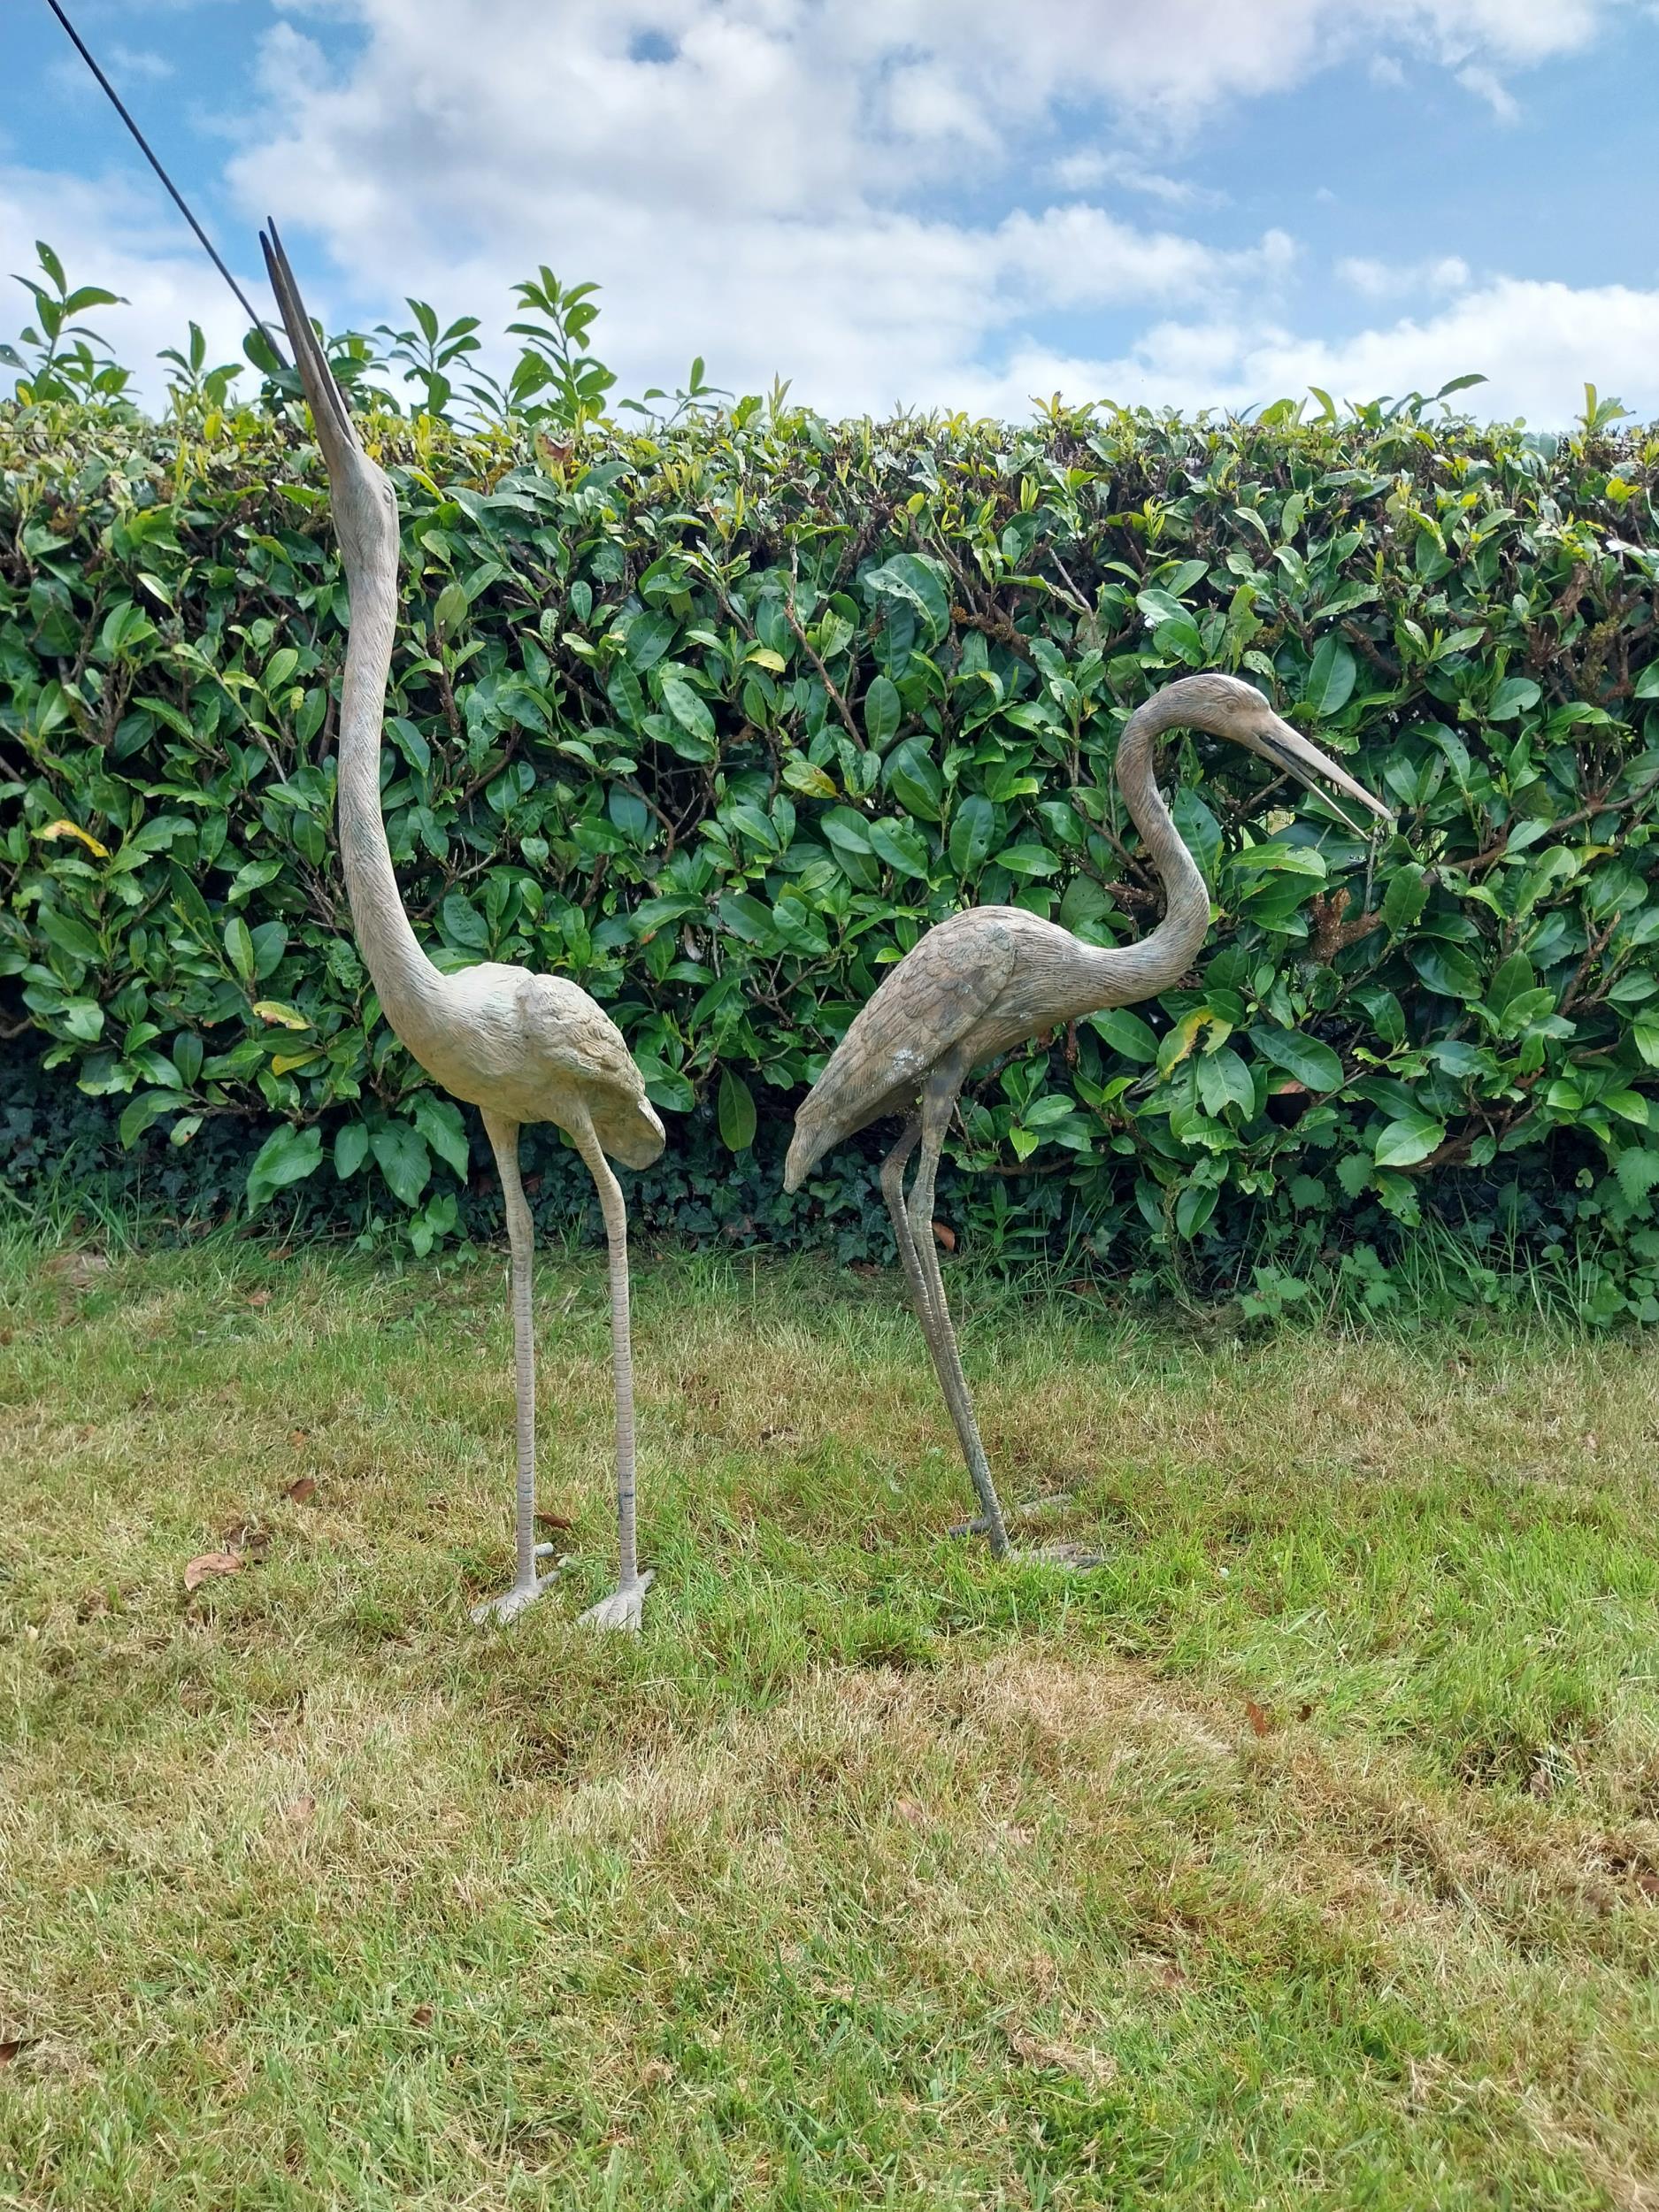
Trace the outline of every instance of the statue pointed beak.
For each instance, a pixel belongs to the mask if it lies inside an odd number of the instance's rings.
[[[1254,733],[1250,747],[1272,765],[1287,773],[1309,789],[1319,792],[1322,785],[1331,787],[1356,801],[1386,823],[1393,823],[1393,811],[1331,757],[1279,718],[1272,716],[1265,729]],[[1352,828],[1358,828],[1339,807],[1333,809]]]
[[[311,411],[319,443],[332,477],[361,457],[362,449],[342,394],[312,329],[273,219],[260,236],[268,273],[288,334]]]
[[[799,1189],[825,1148],[819,1133],[809,1125],[803,1106],[797,1117],[786,1162],[783,1182],[786,1193],[792,1194]]]

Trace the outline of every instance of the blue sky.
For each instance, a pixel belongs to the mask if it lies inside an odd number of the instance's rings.
[[[1651,419],[1659,405],[1659,0],[75,0],[70,10],[252,296],[264,299],[254,229],[267,210],[280,220],[311,304],[333,326],[401,317],[404,292],[504,324],[512,280],[540,262],[603,285],[598,347],[629,389],[678,381],[695,351],[723,385],[760,389],[778,373],[826,410],[949,405],[1020,415],[1034,393],[1238,407],[1316,384],[1362,399],[1484,370],[1492,381],[1471,403],[1541,423],[1569,419],[1588,379]],[[37,234],[58,247],[74,280],[106,282],[131,303],[100,318],[118,353],[137,366],[199,319],[221,358],[236,353],[239,313],[39,0],[7,0],[0,109],[0,269],[27,269]]]

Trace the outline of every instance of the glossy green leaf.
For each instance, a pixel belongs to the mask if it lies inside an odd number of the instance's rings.
[[[869,592],[898,600],[913,609],[922,624],[926,640],[931,643],[943,637],[949,626],[949,597],[945,573],[937,561],[906,551],[895,555],[866,573],[863,582]]]
[[[821,826],[825,834],[833,845],[853,854],[866,855],[872,851],[870,823],[853,809],[844,806],[829,809],[821,818]]]
[[[1430,941],[1412,947],[1410,956],[1414,966],[1430,990],[1447,997],[1470,1000],[1479,995],[1481,979],[1472,961],[1455,947]]]
[[[902,704],[897,688],[887,676],[879,674],[871,683],[864,695],[863,710],[865,729],[869,742],[877,750],[885,750],[896,733],[902,718]]]
[[[371,1128],[370,1148],[391,1193],[405,1206],[415,1205],[431,1178],[431,1163],[427,1146],[414,1126],[400,1118],[394,1116]]]
[[[969,878],[976,873],[990,852],[995,832],[995,810],[989,801],[975,794],[962,800],[956,810],[949,833],[949,853],[951,865],[958,875]]]
[[[265,1141],[251,1164],[247,1180],[246,1194],[250,1212],[263,1207],[277,1192],[309,1177],[321,1163],[321,1134],[316,1127],[296,1128],[282,1123]]]
[[[246,984],[253,981],[255,968],[255,954],[250,933],[245,921],[239,916],[231,919],[225,926],[223,939],[226,955],[239,978]]]
[[[1304,703],[1322,719],[1336,716],[1348,703],[1355,688],[1358,667],[1350,647],[1334,634],[1327,634],[1320,641],[1312,657],[1303,691]]]
[[[729,1068],[722,1070],[718,1095],[718,1119],[722,1140],[732,1153],[741,1153],[752,1147],[757,1129],[757,1110],[751,1092],[744,1079]]]
[[[1381,916],[1386,927],[1396,935],[1412,927],[1420,918],[1428,899],[1427,872],[1419,865],[1412,862],[1396,871],[1390,879],[1381,903]]]
[[[1251,1042],[1263,1057],[1314,1092],[1337,1089],[1343,1081],[1342,1064],[1337,1053],[1325,1044],[1302,1033],[1263,1023],[1250,1029]]]
[[[138,1094],[122,1111],[119,1124],[119,1134],[122,1145],[129,1148],[164,1115],[177,1111],[187,1102],[180,1092],[166,1090],[153,1090]]]
[[[368,1156],[370,1133],[367,1125],[360,1121],[342,1124],[336,1133],[334,1148],[334,1164],[337,1179],[343,1181],[356,1175],[363,1167]]]
[[[1402,1168],[1418,1164],[1437,1149],[1446,1137],[1445,1123],[1422,1111],[1414,1111],[1388,1123],[1379,1133],[1374,1149],[1374,1160],[1379,1168]]]
[[[919,833],[907,824],[895,823],[884,818],[871,822],[868,826],[869,845],[878,857],[903,876],[925,880],[928,873],[929,857],[926,844]]]
[[[892,798],[912,817],[933,824],[941,819],[943,779],[923,739],[909,739],[895,747],[888,757],[882,776]]]
[[[446,1162],[464,1182],[467,1178],[470,1160],[470,1145],[463,1110],[456,1102],[429,1090],[418,1093],[410,1111],[415,1127],[433,1152]]]
[[[1198,1094],[1207,1113],[1220,1117],[1229,1108],[1238,1109],[1248,1114],[1254,1110],[1255,1085],[1244,1063],[1230,1048],[1223,1047],[1212,1053],[1201,1055],[1195,1063]]]
[[[669,676],[663,680],[663,698],[665,708],[681,729],[701,747],[706,747],[711,753],[715,743],[716,727],[711,711],[704,700],[684,681]]]
[[[1126,1007],[1111,1010],[1088,1017],[1090,1025],[1113,1051],[1132,1061],[1150,1064],[1158,1060],[1159,1044],[1156,1035],[1141,1017]]]
[[[1215,1212],[1219,1193],[1211,1186],[1188,1186],[1181,1191],[1176,1203],[1174,1219],[1177,1233],[1185,1239],[1196,1237],[1207,1225]]]

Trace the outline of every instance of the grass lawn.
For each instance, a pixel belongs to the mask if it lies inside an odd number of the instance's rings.
[[[1242,1343],[1132,1320],[1078,1299],[968,1298],[964,1341],[988,1445],[1010,1499],[1077,1486],[1064,1533],[1096,1540],[1107,1563],[1090,1576],[1002,1569],[945,1532],[968,1499],[944,1409],[895,1281],[801,1266],[641,1259],[636,1276],[642,1543],[658,1574],[641,1640],[595,1638],[573,1617],[611,1586],[607,1340],[598,1265],[551,1263],[541,1280],[544,1505],[572,1520],[570,1586],[503,1632],[473,1630],[465,1606],[510,1572],[511,1339],[499,1268],[389,1274],[350,1258],[213,1242],[88,1271],[27,1242],[0,1258],[0,2205],[167,2212],[400,2207],[1649,2207],[1659,2198],[1659,1351],[1490,1323],[1368,1337],[1302,1325]],[[187,1562],[229,1548],[244,1565],[186,1592]]]

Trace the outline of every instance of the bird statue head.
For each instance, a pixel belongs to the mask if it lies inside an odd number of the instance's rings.
[[[1386,822],[1394,819],[1390,810],[1332,758],[1272,711],[1262,694],[1244,680],[1221,673],[1206,673],[1175,680],[1155,696],[1157,726],[1162,730],[1189,727],[1236,743],[1313,791],[1328,785],[1357,802]]]
[[[273,220],[260,238],[267,268],[311,411],[318,442],[328,472],[334,526],[349,576],[396,566],[398,543],[398,512],[395,491],[388,476],[365,453],[341,391],[317,340]]]

